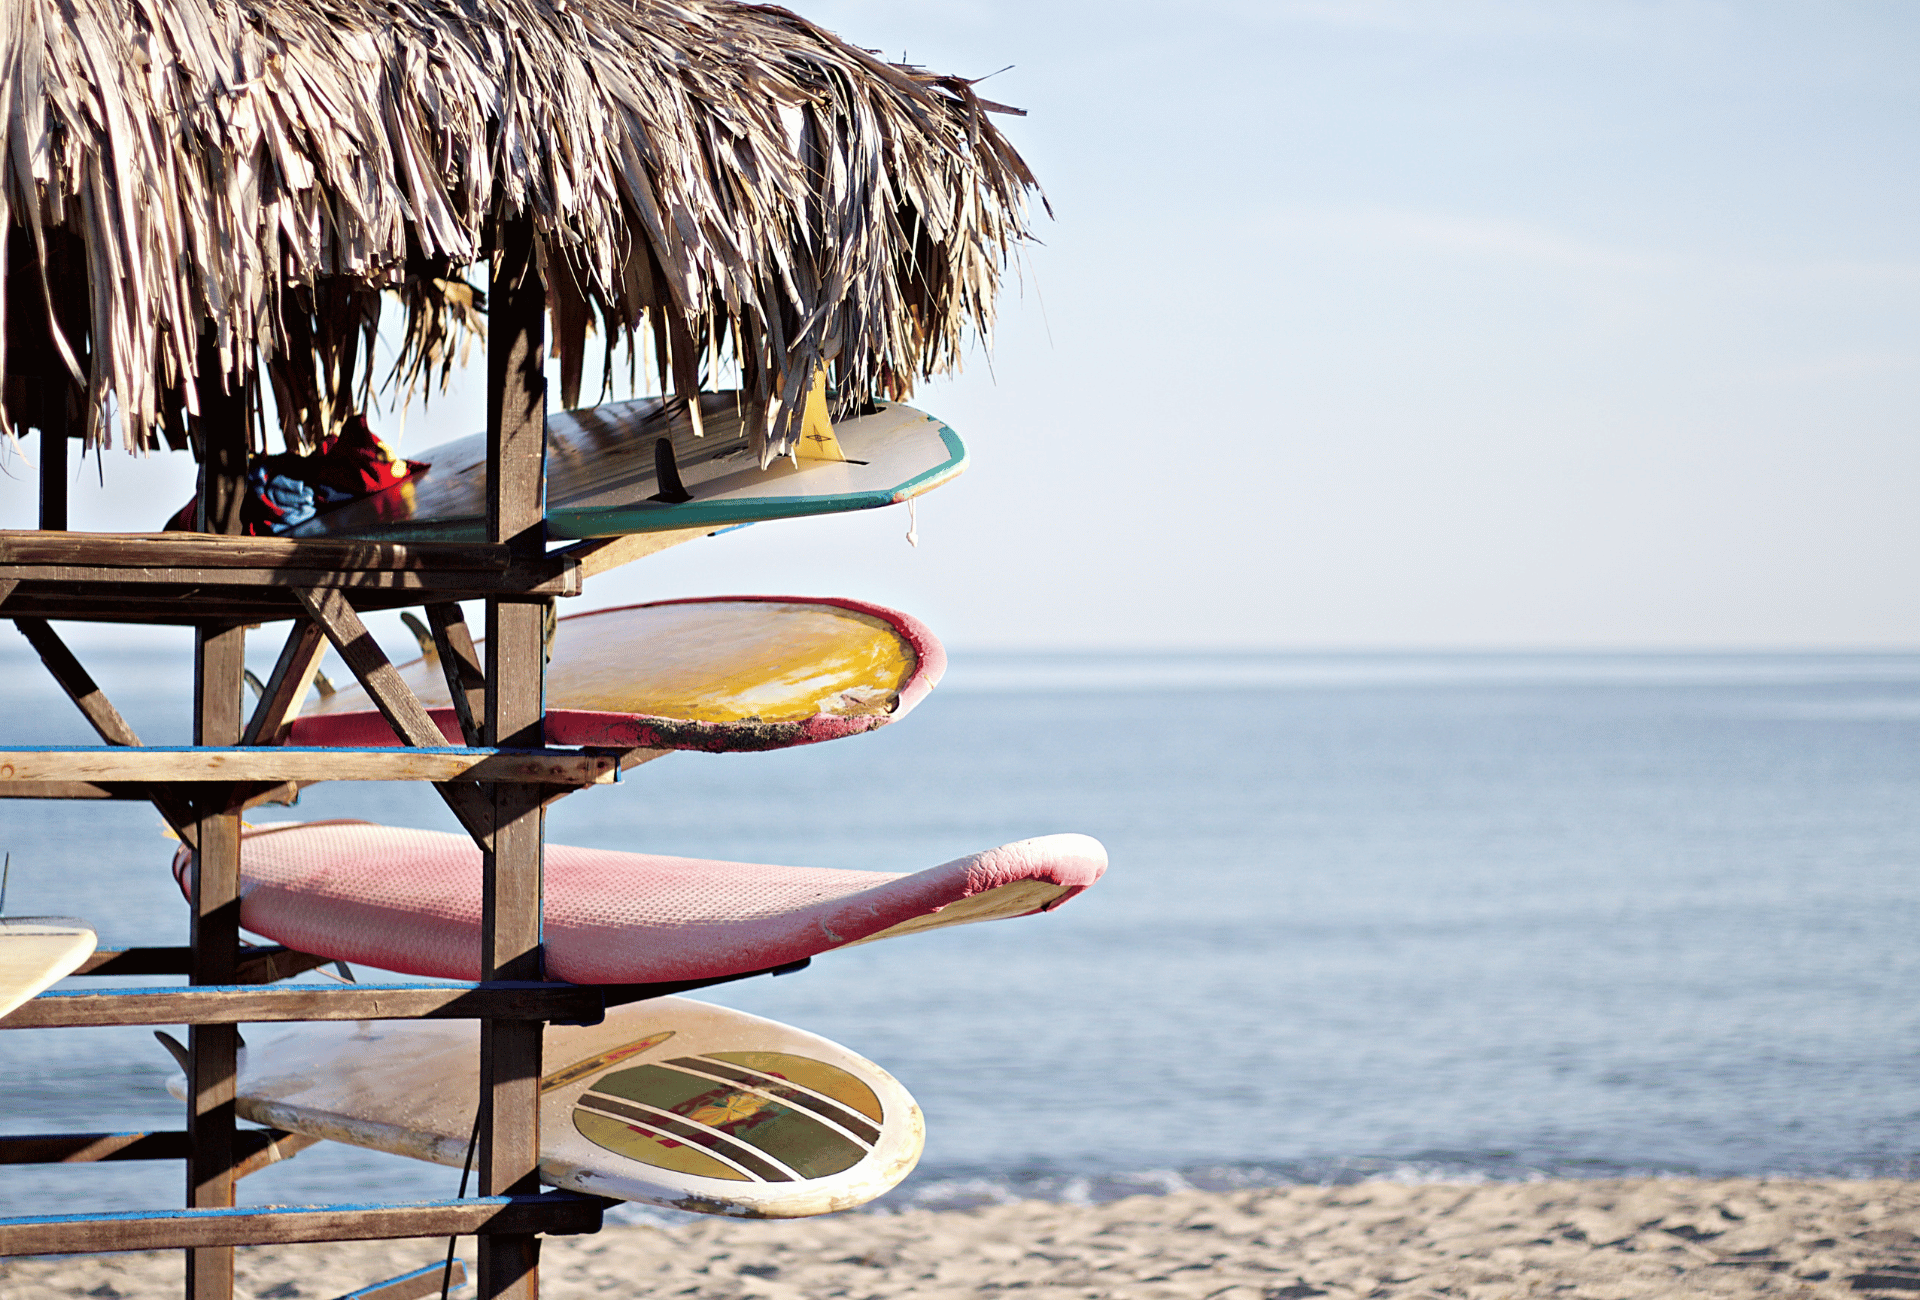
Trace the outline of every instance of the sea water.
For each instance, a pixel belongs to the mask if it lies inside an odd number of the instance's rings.
[[[742,860],[907,872],[1031,834],[1070,830],[1097,835],[1112,854],[1108,878],[1054,915],[944,931],[827,955],[792,977],[752,980],[701,995],[823,1033],[886,1066],[919,1098],[930,1130],[921,1169],[882,1205],[962,1205],[1020,1195],[1099,1199],[1143,1189],[1351,1179],[1783,1173],[1914,1176],[1920,1159],[1920,655],[1003,655],[956,653],[944,684],[909,719],[872,735],[773,755],[674,755],[554,806],[553,841]],[[0,844],[14,861],[8,911],[80,914],[113,946],[183,942],[187,923],[156,814],[140,804],[0,803]],[[13,1133],[178,1128],[169,1060],[145,1028],[0,1033],[0,1129]],[[242,1200],[279,1203],[454,1194],[459,1172],[326,1144],[243,1182]],[[0,1213],[177,1204],[179,1164],[9,1168],[0,1180]],[[134,725],[154,744],[186,740],[185,643],[84,656]],[[429,789],[343,783],[309,789],[298,808],[260,810],[258,820],[347,816],[454,830]],[[20,644],[0,647],[12,742],[87,742],[76,714]]]

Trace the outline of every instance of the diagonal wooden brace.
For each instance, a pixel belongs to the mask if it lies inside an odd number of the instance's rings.
[[[442,747],[448,743],[418,698],[406,684],[339,588],[300,588],[296,593],[314,622],[326,636],[402,742],[411,747]]]
[[[326,643],[324,631],[315,622],[296,620],[242,737],[241,744],[247,746],[283,744],[319,670]]]
[[[341,591],[335,588],[302,589],[297,592],[313,621],[332,644],[403,743],[411,747],[441,747],[447,740],[366,628]],[[483,803],[480,788],[471,782],[437,782],[436,787],[445,802],[483,851],[492,850],[494,820],[490,798]]]
[[[486,677],[468,626],[457,602],[425,606],[439,659],[445,674],[452,702],[467,744],[476,747],[482,744],[482,724],[484,720]]]
[[[21,617],[13,622],[39,655],[48,670],[107,745],[140,748],[141,740],[45,619]],[[148,786],[140,789],[185,843],[196,846],[198,813],[183,792],[159,786]]]

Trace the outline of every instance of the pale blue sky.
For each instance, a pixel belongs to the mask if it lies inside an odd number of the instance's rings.
[[[905,511],[757,527],[644,561],[593,586],[578,608],[671,595],[766,591],[858,596],[906,608],[961,647],[1827,646],[1920,645],[1920,12],[1896,3],[1230,3],[1166,5],[842,0],[797,6],[851,40],[971,76],[1014,64],[981,91],[1032,111],[1006,125],[1046,183],[1057,213],[1007,292],[997,350],[918,398],[968,439],[974,468],[920,503],[918,550],[904,544]],[[111,491],[77,490],[76,520],[87,527],[155,527],[191,484],[186,457],[142,467],[115,455],[105,465]],[[409,420],[407,451],[480,427],[478,389]],[[0,521],[30,524],[30,485],[0,483]]]

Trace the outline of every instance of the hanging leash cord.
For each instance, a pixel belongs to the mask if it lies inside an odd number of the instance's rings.
[[[475,1154],[484,1107],[477,1105],[475,1119],[466,1151],[462,1174],[456,1199],[464,1199],[466,1194]],[[440,1289],[440,1300],[448,1300],[451,1275],[458,1235],[450,1236]]]

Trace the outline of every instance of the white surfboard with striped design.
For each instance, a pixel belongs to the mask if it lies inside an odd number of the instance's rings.
[[[545,1036],[541,1148],[543,1181],[577,1191],[705,1213],[750,1217],[799,1217],[853,1208],[891,1189],[915,1166],[925,1138],[921,1112],[907,1091],[881,1068],[825,1038],[728,1008],[670,996],[615,1009],[596,1027],[549,1026]],[[240,1079],[238,1113],[256,1123],[458,1167],[464,1162],[476,1108],[477,1028],[469,1022],[396,1021],[310,1024],[252,1043]]]

